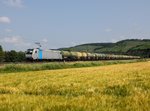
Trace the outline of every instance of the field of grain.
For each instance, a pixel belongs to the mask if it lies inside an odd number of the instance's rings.
[[[150,108],[150,62],[141,62],[137,63],[121,64],[97,67],[81,68],[64,69],[52,70],[39,71],[21,72],[0,74],[0,111],[71,111],[131,111],[148,111]]]

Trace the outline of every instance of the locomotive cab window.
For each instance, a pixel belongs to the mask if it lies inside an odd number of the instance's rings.
[[[34,49],[28,49],[26,53],[27,54],[32,54],[33,50]]]

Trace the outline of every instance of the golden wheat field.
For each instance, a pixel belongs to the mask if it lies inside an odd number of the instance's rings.
[[[7,73],[0,75],[0,111],[150,111],[150,62],[141,62],[139,63],[119,64],[106,66],[83,68],[64,69],[54,70],[50,70],[29,72]]]

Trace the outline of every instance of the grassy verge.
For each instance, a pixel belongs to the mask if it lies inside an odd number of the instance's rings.
[[[6,64],[0,67],[0,74],[4,73],[19,72],[35,71],[46,70],[62,69],[71,68],[76,68],[85,67],[100,66],[109,65],[116,64],[131,63],[137,62],[146,61],[145,59],[142,59],[138,60],[118,60],[102,61],[87,61],[71,62],[58,62],[42,63],[36,63],[28,64],[30,63],[26,64],[16,64],[14,63],[10,64]]]

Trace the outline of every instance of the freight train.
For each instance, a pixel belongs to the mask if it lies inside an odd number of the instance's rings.
[[[67,51],[51,50],[43,50],[39,48],[35,48],[33,49],[28,49],[26,52],[26,59],[31,60],[36,60],[34,61],[38,60],[36,61],[40,60],[38,61],[45,60],[64,60],[68,61],[83,60],[113,60],[118,59],[116,60],[121,59],[137,59],[141,58],[138,56],[134,56],[120,55],[109,54],[95,53],[81,52]]]

